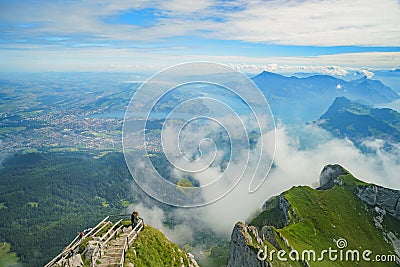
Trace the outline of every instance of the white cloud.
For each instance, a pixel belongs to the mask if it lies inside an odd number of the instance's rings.
[[[192,241],[193,237],[193,232],[189,225],[183,224],[178,224],[172,229],[164,225],[165,214],[163,210],[156,206],[149,207],[142,204],[132,205],[127,208],[127,212],[131,213],[134,209],[140,213],[140,217],[143,218],[144,222],[149,225],[158,229],[162,232],[172,241],[179,244],[187,242]],[[180,210],[174,211],[179,218]]]
[[[177,37],[191,36],[209,39],[234,40],[251,43],[270,43],[287,45],[354,46],[400,46],[400,4],[395,0],[371,1],[346,1],[342,0],[328,1],[263,1],[257,0],[224,2],[215,0],[199,1],[106,1],[100,2],[87,0],[78,3],[74,1],[48,2],[37,3],[21,1],[0,2],[0,22],[2,29],[0,52],[2,59],[0,66],[3,70],[68,71],[158,71],[173,64],[197,60],[213,61],[240,66],[249,70],[262,70],[295,72],[304,70],[333,75],[345,75],[348,67],[375,69],[380,68],[394,68],[400,66],[400,52],[382,52],[342,53],[312,56],[271,56],[267,57],[245,56],[237,56],[234,50],[228,55],[229,49],[222,56],[209,54],[212,49],[212,44],[194,44],[187,41],[183,46]],[[117,17],[122,14],[143,9],[155,13],[149,17],[154,18],[149,25],[138,25],[126,23],[112,24],[105,22],[110,18]],[[252,45],[248,44],[250,53]]]
[[[276,168],[272,170],[263,186],[254,194],[248,194],[248,185],[249,179],[244,178],[234,190],[224,198],[204,208],[203,220],[219,232],[229,234],[235,222],[240,220],[244,221],[272,195],[276,195],[296,185],[303,185],[316,186],[322,169],[326,164],[340,164],[360,179],[388,187],[400,189],[397,178],[400,171],[399,157],[400,153],[400,147],[396,146],[391,152],[383,150],[384,142],[381,140],[368,141],[364,144],[374,150],[375,154],[365,155],[348,140],[333,139],[329,134],[319,128],[311,126],[305,126],[301,131],[303,137],[290,135],[285,127],[278,128],[276,135],[277,148],[275,160]],[[309,141],[304,140],[307,136]]]
[[[227,195],[218,201],[204,207],[192,209],[178,209],[175,215],[188,221],[197,221],[211,227],[217,233],[229,236],[234,225],[238,221],[244,221],[263,205],[265,201],[273,195],[277,195],[295,185],[301,185],[318,186],[319,175],[324,166],[328,164],[339,164],[346,168],[356,177],[362,180],[391,188],[400,189],[398,181],[398,173],[400,173],[400,146],[395,144],[390,152],[383,149],[385,141],[379,140],[368,140],[364,144],[375,153],[365,154],[355,147],[352,142],[346,139],[341,140],[332,138],[330,134],[315,126],[309,125],[294,129],[279,126],[276,133],[276,146],[275,167],[270,173],[267,179],[260,189],[253,194],[249,194],[248,187],[251,177],[244,177],[236,187]],[[175,239],[178,234],[175,230],[165,233]],[[148,215],[153,219],[153,215]]]
[[[111,47],[95,48],[70,48],[56,49],[51,46],[29,45],[16,45],[11,49],[0,50],[2,58],[0,62],[0,70],[7,71],[118,71],[129,72],[154,73],[176,64],[193,61],[208,61],[228,64],[243,72],[258,73],[264,70],[286,73],[305,72],[313,72],[332,75],[346,75],[349,70],[374,69],[389,69],[400,65],[400,52],[379,52],[357,53],[347,53],[306,57],[295,56],[291,57],[262,57],[232,56],[216,56],[187,54],[181,53],[177,54],[173,52],[173,48],[169,49],[170,53],[166,53],[162,50],[169,48],[149,48],[145,49],[133,48],[115,48]]]
[[[31,29],[7,29],[12,33],[18,33],[25,37],[50,34],[76,36],[83,35],[90,39],[102,38],[112,40],[136,41],[141,42],[185,35],[203,36],[227,40],[238,40],[246,42],[257,42],[290,45],[332,46],[400,46],[400,5],[396,0],[369,1],[347,1],[343,0],[327,1],[264,1],[258,0],[242,2],[238,1],[233,1],[228,4],[220,1],[189,1],[175,0],[173,1],[106,1],[100,4],[96,1],[85,1],[78,4],[74,2],[44,2],[39,5],[35,3],[25,2],[17,2],[3,3],[0,13],[3,22],[16,23],[38,23]],[[146,27],[125,24],[113,25],[105,23],[104,19],[130,10],[152,8],[161,14],[168,15],[158,19],[154,26]]]
[[[374,74],[373,72],[365,69],[362,69],[358,71],[360,72],[360,73],[365,76],[369,79],[373,78]]]
[[[221,38],[225,37],[250,42],[264,42],[289,45],[335,46],[352,45],[385,46],[395,46],[400,44],[400,29],[399,25],[400,7],[398,1],[391,0],[379,1],[363,1],[359,0],[353,1],[338,0],[334,1],[260,1],[256,0],[249,3],[244,11],[227,14],[228,23],[217,26]]]
[[[350,70],[354,70],[354,67],[331,66],[305,65],[289,65],[269,64],[265,65],[247,64],[241,63],[243,64],[233,64],[232,67],[243,72],[254,73],[258,73],[262,71],[266,71],[278,73],[293,73],[300,72],[317,73],[330,75],[337,76],[344,76],[348,74]],[[297,60],[294,58],[287,58],[288,62],[292,60]]]

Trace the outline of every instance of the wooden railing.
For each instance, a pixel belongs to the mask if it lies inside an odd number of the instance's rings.
[[[57,262],[63,259],[68,257],[69,253],[77,248],[85,237],[95,236],[102,231],[105,227],[111,223],[109,220],[110,216],[108,216],[100,222],[86,234],[84,238],[81,238],[79,234],[75,237],[71,243],[58,255],[43,267],[51,267]],[[94,267],[96,263],[104,254],[104,250],[109,242],[114,238],[115,238],[118,233],[122,231],[125,226],[122,222],[124,220],[120,219],[103,235],[99,239],[98,245],[93,252],[91,258],[91,266]],[[123,267],[125,259],[126,253],[131,246],[134,241],[138,236],[138,234],[142,231],[144,227],[144,223],[143,219],[140,219],[135,227],[131,231],[126,238],[124,244],[123,250],[120,261],[119,265]],[[116,216],[122,216],[121,214]]]
[[[102,236],[98,245],[94,251],[93,252],[91,257],[92,267],[94,267],[97,260],[101,258],[103,254],[103,251],[107,244],[117,233],[117,232],[121,230],[123,226],[122,223],[122,219],[121,219],[110,228],[107,232],[107,233]],[[103,228],[104,230],[104,226],[94,233],[96,234],[102,230]],[[108,235],[108,238],[103,242],[101,242],[103,239],[107,237]],[[115,230],[116,226],[120,225],[120,224],[122,225]]]
[[[74,250],[77,246],[79,246],[82,240],[82,239],[79,234],[78,234],[68,246],[59,254],[43,267],[49,267],[51,266],[58,261],[69,254],[69,252]],[[109,216],[108,216],[100,222],[85,235],[88,236],[92,235],[92,233],[109,219]]]
[[[138,223],[135,227],[128,235],[125,240],[123,250],[121,257],[121,259],[119,265],[121,267],[123,267],[125,259],[126,253],[129,248],[137,237],[139,233],[143,228],[144,227],[144,223],[142,219],[140,219]]]

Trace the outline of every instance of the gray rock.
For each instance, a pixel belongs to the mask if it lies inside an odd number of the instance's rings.
[[[320,175],[320,185],[319,190],[326,190],[330,189],[336,184],[337,184],[341,185],[342,183],[339,178],[339,176],[344,175],[349,173],[341,166],[337,164],[333,164],[335,165],[326,165],[323,169]]]
[[[361,186],[357,187],[356,192],[356,196],[362,201],[367,204],[371,206],[375,206],[381,209],[385,210],[386,213],[388,213],[400,221],[400,202],[399,204],[400,196],[400,191],[395,190],[386,188],[380,186],[372,185],[369,186]]]
[[[387,235],[388,238],[391,244],[392,244],[395,251],[397,257],[396,259],[396,263],[400,265],[400,240],[394,233],[390,232]]]
[[[83,267],[84,265],[80,254],[77,254],[68,259],[69,267]]]
[[[281,210],[284,220],[282,223],[283,223],[283,227],[288,226],[290,222],[289,213],[290,207],[290,203],[286,200],[282,194],[279,197],[279,209]]]
[[[257,229],[254,227],[249,227],[245,224],[239,221],[235,226],[232,232],[230,246],[230,253],[228,261],[228,267],[244,267],[242,266],[251,267],[266,267],[270,265],[266,261],[262,261],[257,258],[257,253],[259,249],[263,247],[262,243],[260,244],[253,244],[254,243],[250,233],[257,234],[255,237],[258,237]],[[258,238],[257,243],[262,239]],[[258,245],[258,248],[253,247]],[[252,243],[253,245],[248,245]]]
[[[61,259],[52,266],[61,267],[83,267],[84,265],[81,256],[81,254],[75,254],[70,257]]]
[[[274,234],[273,228],[270,226],[263,226],[260,232],[260,234],[261,238],[267,241],[272,244],[275,248],[280,249],[279,243],[278,242]]]

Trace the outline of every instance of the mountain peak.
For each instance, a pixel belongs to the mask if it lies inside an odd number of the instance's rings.
[[[271,198],[265,202],[261,212],[247,225],[243,223],[236,224],[231,239],[228,267],[245,266],[271,266],[273,262],[277,262],[270,252],[283,250],[289,255],[291,250],[301,252],[302,249],[311,247],[317,254],[330,247],[339,246],[338,240],[342,240],[351,249],[359,248],[365,250],[371,248],[375,254],[393,255],[391,262],[395,264],[400,264],[400,223],[400,191],[395,190],[367,183],[357,179],[349,172],[338,164],[324,166],[320,178],[323,187],[330,187],[329,183],[333,183],[329,190],[316,190],[306,186],[293,187],[279,195]],[[313,266],[316,258],[303,258],[303,262],[293,258],[287,257],[286,263],[281,266]],[[354,258],[353,261],[342,261],[339,266],[352,266],[356,264]],[[332,265],[327,259],[322,259],[321,265]],[[287,224],[278,223],[283,217],[287,218]],[[370,266],[367,261],[359,266]],[[337,183],[341,186],[333,186]]]
[[[347,106],[353,102],[349,99],[343,96],[338,96],[340,97],[336,97],[332,105],[333,106]]]
[[[388,142],[398,142],[400,139],[400,113],[388,108],[374,108],[368,105],[362,104],[358,102],[352,101],[344,97],[337,97],[325,113],[320,118],[317,122],[318,125],[335,135],[341,137],[346,137],[358,144],[366,138],[382,139]]]
[[[342,181],[338,178],[342,175],[345,175],[350,173],[340,165],[336,164],[332,164],[334,165],[326,165],[321,172],[320,177],[320,187],[317,189],[324,190],[330,189],[336,184],[342,185]]]
[[[253,79],[262,78],[290,78],[276,73],[275,73],[264,70],[265,71],[263,71],[254,77]]]

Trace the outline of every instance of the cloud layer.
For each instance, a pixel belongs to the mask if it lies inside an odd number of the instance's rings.
[[[365,181],[396,189],[400,189],[398,182],[398,173],[400,173],[400,145],[394,145],[391,151],[384,150],[384,140],[371,140],[365,141],[364,145],[370,149],[371,154],[364,154],[347,139],[335,139],[327,132],[315,126],[310,125],[293,128],[289,128],[282,126],[278,127],[276,134],[277,149],[274,163],[276,167],[271,171],[266,181],[260,189],[251,195],[248,191],[249,177],[244,177],[234,190],[218,201],[207,206],[193,209],[179,209],[175,211],[177,218],[183,218],[188,222],[196,221],[212,228],[216,233],[224,235],[228,238],[234,225],[238,221],[245,221],[260,208],[269,197],[276,195],[297,185],[308,185],[314,187],[318,186],[319,175],[324,166],[328,164],[340,164],[347,169],[356,177]],[[150,221],[163,229],[161,211],[157,208],[149,209],[141,206],[146,217],[151,217]],[[184,242],[185,238],[179,235],[179,231],[188,225],[184,223],[178,226],[175,231],[164,229],[167,236],[178,242]],[[187,231],[187,241],[192,239],[191,231]],[[268,140],[268,134],[264,137]]]
[[[37,3],[33,1],[6,1],[1,3],[0,14],[4,34],[11,34],[15,33],[26,38],[43,38],[61,44],[80,35],[85,35],[88,43],[101,43],[97,39],[120,41],[134,40],[139,42],[188,35],[193,35],[223,39],[239,40],[245,42],[261,42],[290,45],[333,46],[400,46],[400,3],[394,0],[372,1],[346,1],[342,0],[328,1],[263,1],[259,0],[239,1],[221,1],[217,0],[195,1],[173,0],[175,1],[102,1],[83,1],[78,4],[71,1]],[[135,10],[145,10],[150,13],[151,25],[141,22],[131,23],[117,20],[117,23],[107,23],[107,19]]]
[[[218,61],[228,64],[250,64],[263,65],[272,63],[282,65],[358,66],[367,67],[398,67],[400,63],[400,4],[397,0],[370,1],[346,1],[342,0],[328,1],[282,1],[241,0],[227,1],[218,0],[196,1],[175,0],[171,1],[56,1],[45,1],[39,2],[27,0],[23,1],[0,1],[0,50],[3,69],[46,71],[51,70],[68,71],[72,70],[127,71],[137,71],[140,67],[154,71],[161,70],[163,62],[180,63],[185,61],[200,60]],[[314,50],[311,55],[304,51],[311,47],[330,47],[322,53]],[[292,47],[305,47],[303,51],[299,50],[293,54]],[[268,52],[269,46],[274,46],[275,52]]]

